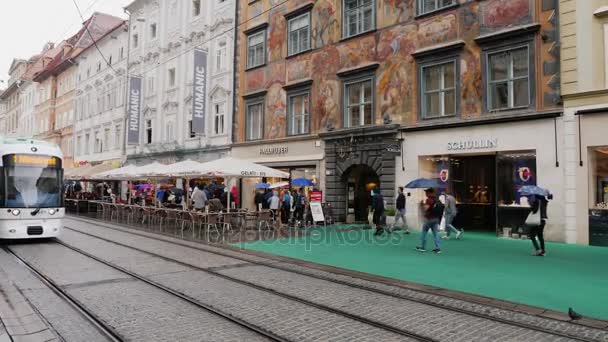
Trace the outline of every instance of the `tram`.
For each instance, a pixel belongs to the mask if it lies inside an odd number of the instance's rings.
[[[58,237],[62,231],[65,212],[62,193],[63,182],[62,151],[57,145],[39,140],[16,138],[6,138],[0,136],[0,239],[30,239]]]

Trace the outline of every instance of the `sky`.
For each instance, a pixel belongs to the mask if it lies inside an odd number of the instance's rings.
[[[27,59],[41,51],[46,42],[52,42],[56,43],[76,33],[79,29],[82,21],[72,0],[0,0],[0,89],[5,88],[9,78],[8,71],[13,58]],[[94,11],[102,12],[125,18],[123,7],[129,4],[133,0],[76,0],[86,20]]]

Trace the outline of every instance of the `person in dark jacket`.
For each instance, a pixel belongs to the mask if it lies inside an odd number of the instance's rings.
[[[396,203],[395,218],[392,229],[388,232],[392,232],[397,226],[399,220],[401,219],[403,225],[402,228],[405,232],[405,234],[410,234],[407,226],[406,217],[406,198],[404,194],[404,188],[399,186],[398,190],[398,194],[396,198]]]
[[[548,219],[547,212],[548,200],[543,196],[536,195],[528,197],[532,208],[532,212],[528,215],[540,215],[539,224],[529,225],[529,237],[535,249],[534,256],[545,256],[544,228]]]
[[[374,189],[374,195],[372,198],[373,222],[376,227],[376,231],[374,235],[379,235],[383,234],[384,230],[385,221],[385,216],[384,209],[385,211],[384,203],[384,199],[381,194],[379,189]]]
[[[266,189],[264,195],[262,204],[262,208],[265,209],[270,209],[270,200],[273,196],[273,192],[269,189]]]

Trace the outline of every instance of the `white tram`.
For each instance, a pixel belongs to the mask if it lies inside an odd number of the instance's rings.
[[[56,237],[61,233],[65,211],[63,204],[62,188],[63,186],[62,151],[57,145],[39,140],[0,137],[0,239],[27,239]]]

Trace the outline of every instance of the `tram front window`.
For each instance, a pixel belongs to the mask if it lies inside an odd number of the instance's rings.
[[[61,206],[61,170],[56,168],[49,168],[11,165],[4,167],[5,188],[4,202],[4,206],[8,208],[51,208]]]

